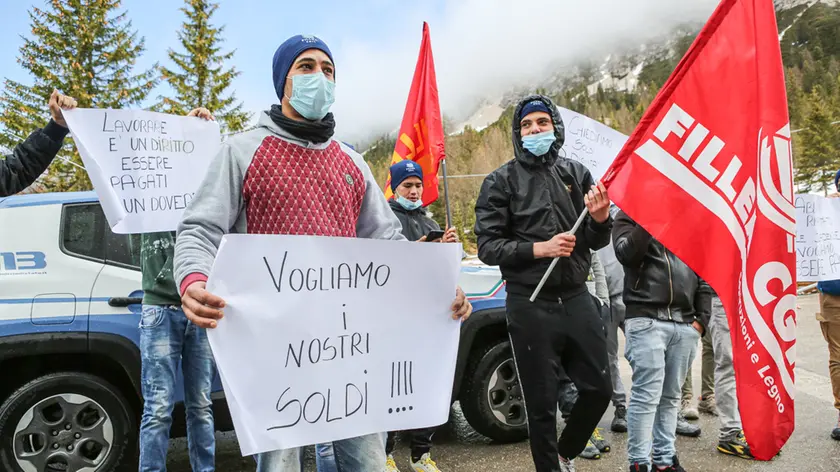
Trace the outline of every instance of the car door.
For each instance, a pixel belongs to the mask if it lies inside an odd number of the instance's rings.
[[[139,326],[142,307],[141,235],[137,234],[132,235],[116,234],[106,225],[103,234],[103,247],[105,263],[94,286],[91,298],[99,301],[95,309],[92,308],[90,319],[90,332],[100,332],[117,333],[130,339],[139,346],[140,342],[140,330]],[[176,401],[183,401],[183,388],[180,367],[176,384]],[[214,380],[213,392],[221,391],[221,384],[217,374]]]

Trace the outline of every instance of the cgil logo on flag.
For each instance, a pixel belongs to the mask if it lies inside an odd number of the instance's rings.
[[[741,160],[733,153],[721,155],[727,144],[674,102],[651,136],[634,153],[688,193],[715,215],[725,224],[741,253],[742,274],[747,274],[747,251],[754,233],[756,220],[760,215],[788,234],[787,252],[793,255],[793,236],[795,232],[789,125],[785,124],[773,137],[774,147],[767,145],[770,137],[759,134],[761,149],[759,168],[753,171],[744,168]],[[780,297],[771,293],[769,287],[779,281],[785,291],[794,285],[792,270],[781,261],[772,259],[762,262],[752,277],[741,277],[739,331],[757,373],[768,388],[767,395],[774,400],[778,413],[785,413],[782,395],[794,398],[793,367],[795,356],[795,295],[789,294]],[[768,373],[770,366],[754,349],[755,342],[748,327],[748,321],[781,374],[781,380]],[[778,340],[762,317],[761,309],[772,312],[773,328],[778,334]],[[756,183],[751,176],[756,174],[763,177],[758,197]],[[674,154],[665,149],[666,143],[677,150]],[[759,305],[752,302],[754,296]]]

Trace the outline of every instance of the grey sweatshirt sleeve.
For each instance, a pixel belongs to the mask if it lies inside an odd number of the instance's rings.
[[[176,239],[174,264],[175,280],[180,292],[183,293],[183,281],[192,274],[202,274],[205,280],[210,273],[222,237],[231,231],[240,215],[243,207],[242,190],[245,171],[232,146],[224,142],[211,163],[205,177],[187,208],[179,225]]]
[[[359,217],[356,224],[356,232],[358,238],[407,241],[403,235],[401,224],[391,209],[369,167],[360,155],[342,143],[342,149],[351,156],[365,177],[366,189]]]

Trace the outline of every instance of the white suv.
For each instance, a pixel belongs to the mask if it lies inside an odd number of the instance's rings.
[[[110,229],[94,192],[17,195],[0,200],[0,427],[0,472],[39,472],[47,470],[105,472],[136,461],[141,410],[139,328],[141,306],[140,235],[115,235]],[[498,269],[466,259],[459,282],[473,303],[474,313],[462,326],[452,400],[459,401],[467,421],[480,433],[502,443],[526,438],[525,412],[508,342],[504,312],[505,288]],[[216,429],[232,430],[232,424],[218,377],[212,383]],[[184,436],[183,392],[180,375],[171,436]]]

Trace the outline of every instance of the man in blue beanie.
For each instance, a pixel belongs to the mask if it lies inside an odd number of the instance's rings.
[[[176,239],[174,268],[185,314],[197,327],[213,329],[223,316],[224,300],[206,291],[206,282],[223,236],[229,233],[298,235],[396,240],[406,240],[400,231],[400,225],[362,156],[333,137],[335,122],[329,110],[334,101],[335,65],[329,47],[316,36],[297,35],[284,42],[273,56],[274,87],[280,102],[261,114],[256,128],[236,135],[224,142],[184,215]],[[383,440],[379,433],[333,442],[333,449],[338,469],[344,472],[366,472],[382,470],[386,460]],[[256,472],[298,472],[302,470],[303,447],[258,454]],[[452,308],[453,319],[467,318],[473,309],[459,287]]]
[[[440,231],[440,226],[428,216],[422,204],[423,184],[423,171],[419,164],[409,160],[404,160],[390,166],[391,187],[395,197],[389,202],[391,209],[400,221],[402,228],[402,234],[410,241],[426,241],[428,234],[432,231]],[[457,236],[455,228],[448,228],[439,242],[457,242]]]
[[[586,447],[612,396],[608,357],[606,328],[600,315],[599,304],[585,286],[591,269],[591,254],[609,244],[612,225],[608,195],[602,184],[596,185],[589,171],[581,163],[559,156],[565,137],[565,128],[557,108],[548,97],[534,95],[521,101],[514,112],[512,138],[515,158],[485,177],[476,204],[476,232],[479,257],[486,264],[499,266],[507,284],[506,315],[509,335],[525,404],[532,456],[536,472],[575,472],[574,460]],[[557,437],[556,411],[558,403],[560,367],[573,382],[579,394],[559,441]],[[554,258],[560,259],[534,303],[529,300]],[[575,234],[567,234],[583,212],[584,220]]]
[[[422,204],[423,184],[423,171],[419,164],[409,160],[404,160],[390,166],[391,188],[395,197],[389,202],[391,209],[400,221],[403,235],[410,241],[426,242],[431,231],[440,231],[440,226],[428,216]],[[410,439],[411,470],[415,472],[441,472],[431,457],[432,438],[436,428],[425,428],[404,432],[401,436]],[[386,441],[386,449],[387,459],[385,472],[399,472],[393,453],[396,443],[396,432],[389,432]],[[448,228],[442,237],[434,242],[454,243],[459,242],[454,228]]]

